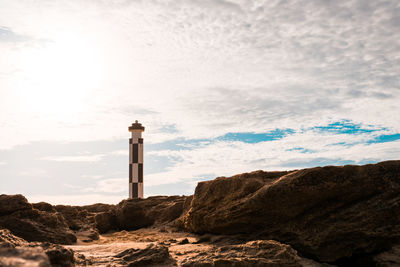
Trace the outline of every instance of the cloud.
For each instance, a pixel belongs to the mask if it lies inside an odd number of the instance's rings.
[[[96,154],[98,155],[86,155],[66,156],[53,156],[43,157],[39,159],[41,160],[51,161],[68,162],[96,162],[101,161],[104,157],[106,155],[100,154]]]
[[[3,107],[7,125],[11,124],[4,134],[11,137],[9,141],[0,143],[0,147],[6,148],[24,142],[43,140],[71,141],[107,140],[126,137],[125,128],[136,118],[146,123],[147,142],[160,142],[182,137],[187,139],[218,136],[231,132],[258,132],[281,128],[311,127],[344,119],[395,128],[400,127],[399,123],[392,114],[397,109],[399,77],[396,60],[399,34],[395,27],[397,14],[395,1],[361,1],[340,2],[308,1],[282,2],[192,0],[188,1],[170,1],[86,2],[74,3],[62,1],[46,6],[43,12],[50,14],[43,23],[37,19],[36,7],[25,4],[2,5],[2,16],[11,29],[33,37],[57,41],[58,36],[52,22],[57,22],[57,31],[67,35],[71,30],[77,32],[96,49],[105,61],[104,67],[107,74],[97,94],[91,94],[79,115],[72,115],[60,121],[49,114],[38,114],[28,111],[23,112]],[[31,23],[22,23],[8,14],[24,5],[22,17]],[[7,90],[14,90],[13,83],[7,82]],[[173,131],[165,131],[167,125],[174,125]],[[33,132],[28,138],[22,134],[28,130]],[[13,79],[23,80],[19,73]],[[114,23],[117,19],[121,22],[116,28]],[[49,131],[41,131],[44,126]]]
[[[129,156],[129,150],[127,149],[123,149],[125,150],[116,150],[109,153],[109,155],[118,156]]]
[[[128,126],[137,118],[147,128],[144,133],[146,157],[147,184],[161,189],[161,184],[195,181],[257,169],[283,169],[344,162],[359,163],[397,158],[400,103],[400,79],[398,65],[400,36],[397,1],[376,0],[328,1],[185,0],[171,1],[62,1],[39,5],[23,1],[0,2],[0,59],[0,125],[2,129],[0,141],[0,155],[5,154],[2,176],[17,177],[13,169],[18,163],[10,160],[22,155],[21,149],[44,150],[48,153],[23,158],[33,164],[45,164],[54,182],[69,180],[67,184],[104,192],[119,181],[98,183],[108,177],[123,177],[127,163],[121,159],[127,155]],[[34,70],[50,70],[41,66],[52,50],[80,54],[75,67],[90,66],[84,73],[99,69],[88,83],[79,75],[72,79],[70,71],[57,73],[60,77],[50,84],[37,78],[50,76]],[[61,151],[39,146],[44,140],[57,146]],[[90,154],[78,154],[86,145]],[[62,81],[74,81],[67,89]],[[274,131],[285,131],[276,139]]]
[[[17,172],[19,176],[23,176],[27,177],[38,178],[48,177],[49,175],[48,171],[46,169],[38,168],[33,168],[35,167],[29,168],[29,167],[24,170],[20,171]]]
[[[387,135],[388,131],[384,129],[377,129],[371,126],[366,128],[348,123],[342,123],[342,127],[336,127],[333,131],[330,127],[319,129],[311,128],[289,134],[282,138],[253,142],[249,142],[245,140],[225,140],[217,138],[193,147],[188,150],[166,150],[152,151],[149,155],[165,156],[171,159],[171,165],[163,172],[146,175],[146,185],[151,185],[185,182],[193,179],[198,180],[211,179],[217,176],[227,176],[259,169],[268,170],[285,170],[327,165],[358,164],[372,163],[389,159],[398,159],[400,137],[396,134]]]
[[[14,43],[18,42],[22,42],[26,41],[30,39],[29,37],[17,34],[7,27],[4,27],[0,26],[0,42],[10,42]]]
[[[114,178],[110,179],[106,179],[102,180],[96,182],[94,187],[85,188],[80,191],[82,192],[105,193],[114,193],[112,194],[118,193],[127,192],[128,186],[128,179],[126,178]]]

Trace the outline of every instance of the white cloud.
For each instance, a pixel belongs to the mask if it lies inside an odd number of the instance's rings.
[[[123,150],[116,150],[109,153],[110,155],[119,156],[129,156],[129,150],[127,149]]]
[[[92,179],[96,179],[96,180],[104,178],[104,175],[99,174],[95,175],[91,175],[83,174],[85,175],[81,175],[81,178],[87,179],[86,178]]]
[[[168,168],[166,172],[146,175],[146,185],[164,184],[194,180],[212,179],[216,176],[230,176],[236,174],[260,169],[272,171],[277,170],[287,170],[329,164],[341,165],[345,162],[353,162],[357,164],[367,161],[379,161],[391,159],[399,159],[400,151],[400,141],[368,144],[364,141],[371,139],[371,134],[352,135],[340,134],[324,134],[312,132],[305,132],[291,135],[280,140],[271,141],[252,144],[240,142],[219,141],[190,150],[182,150],[174,151],[168,150],[151,152],[155,155],[173,157],[174,165]],[[338,145],[339,142],[349,142],[350,139],[356,145]],[[305,148],[297,150],[292,148]]]
[[[97,162],[102,160],[105,155],[103,154],[98,154],[96,155],[86,155],[66,156],[53,156],[43,157],[39,159],[41,160],[53,161],[66,162]]]
[[[255,144],[221,141],[182,151],[159,150],[155,155],[171,156],[175,165],[167,167],[167,172],[148,175],[148,186],[201,177],[208,174],[229,175],[255,169],[282,169],[319,159],[362,161],[369,158],[380,160],[396,158],[398,142],[375,144],[362,143],[373,135],[347,135],[301,132],[306,129],[346,119],[364,126],[384,127],[393,133],[400,132],[400,102],[398,6],[397,1],[375,0],[327,1],[189,0],[167,1],[61,1],[56,2],[2,1],[0,6],[0,73],[0,149],[9,149],[36,141],[75,142],[109,141],[129,138],[127,127],[137,118],[147,127],[144,136],[146,145],[176,139],[212,138],[231,132],[265,132],[275,129],[291,128],[298,132],[281,140]],[[40,159],[61,162],[102,162],[107,156],[126,156],[128,152],[116,146],[110,152],[61,156],[48,156]],[[100,174],[90,173],[100,182],[89,190],[105,192],[115,184]],[[350,147],[331,145],[339,142],[360,143]],[[314,153],[302,153],[298,150],[287,151],[293,147],[302,147]]]
[[[21,171],[17,171],[17,174],[21,176],[30,177],[38,178],[40,177],[42,178],[48,176],[48,171],[44,169],[40,168],[27,168],[29,169],[24,169]]]
[[[233,130],[260,131],[289,125],[294,128],[324,124],[343,118],[366,124],[377,124],[400,129],[396,116],[399,84],[397,62],[399,33],[396,29],[396,1],[347,1],[331,2],[321,1],[269,2],[249,1],[193,1],[170,1],[122,2],[61,1],[43,6],[31,5],[27,2],[5,2],[0,5],[0,23],[15,35],[30,36],[36,40],[49,40],[50,44],[59,40],[66,40],[74,45],[87,44],[93,48],[94,57],[103,60],[99,64],[107,74],[98,88],[86,89],[77,84],[73,98],[49,94],[55,104],[67,107],[68,112],[59,112],[56,117],[45,105],[21,105],[25,95],[16,93],[39,88],[21,88],[24,76],[23,65],[15,64],[19,56],[46,49],[46,45],[35,47],[7,47],[1,54],[0,72],[9,73],[16,68],[21,70],[11,75],[2,76],[0,83],[3,89],[1,107],[5,138],[0,147],[7,148],[26,142],[38,140],[82,141],[101,140],[127,137],[126,128],[135,118],[145,122],[147,142],[160,142],[180,136],[188,138],[213,136]],[[159,131],[165,123],[175,124],[177,131],[172,134]],[[83,56],[80,64],[86,64]],[[83,102],[79,107],[73,103]]]
[[[110,179],[106,179],[98,181],[96,181],[96,183],[94,187],[86,188],[82,189],[81,192],[85,192],[104,193],[119,193],[126,192],[128,188],[128,179],[126,178],[114,178]]]

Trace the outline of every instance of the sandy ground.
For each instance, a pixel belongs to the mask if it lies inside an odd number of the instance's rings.
[[[175,232],[170,229],[146,228],[133,231],[124,231],[104,234],[100,236],[99,240],[88,243],[78,240],[77,245],[65,246],[74,250],[76,255],[82,259],[80,262],[77,262],[77,266],[84,266],[88,265],[101,266],[124,266],[123,260],[114,256],[119,253],[131,248],[138,249],[143,249],[147,247],[151,244],[159,244],[168,246],[170,255],[176,261],[176,265],[180,265],[180,263],[186,259],[194,257],[211,249],[212,245],[208,243],[192,244],[194,242],[198,241],[199,237],[185,232]],[[186,238],[189,243],[184,244]]]

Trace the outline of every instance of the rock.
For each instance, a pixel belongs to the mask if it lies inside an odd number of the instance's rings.
[[[54,213],[56,212],[56,210],[51,204],[44,202],[40,202],[38,203],[33,203],[33,208],[38,209],[38,210],[47,212]]]
[[[108,212],[102,212],[95,215],[95,226],[98,230],[101,233],[105,233],[109,231],[117,228],[116,219],[116,215],[112,212],[106,211]]]
[[[335,262],[345,258],[359,257],[363,255],[380,252],[389,249],[394,242],[400,238],[400,229],[398,225],[400,218],[400,161],[388,161],[364,166],[320,167],[301,170],[288,173],[282,172],[269,173],[260,171],[199,183],[195,191],[190,210],[182,218],[185,229],[197,233],[210,233],[225,234],[246,233],[255,238],[272,239],[290,245],[302,254],[323,262]]]
[[[1,196],[0,194],[0,216],[9,215],[17,211],[25,210],[29,210],[32,209],[32,206],[23,195],[6,195],[2,194]]]
[[[31,204],[29,204],[23,196],[19,195],[10,196],[2,195],[0,199],[0,204],[2,211],[0,218],[0,226],[1,226],[10,230],[12,234],[23,238],[28,241],[34,241],[49,242],[63,244],[71,244],[76,242],[76,237],[68,228],[62,215],[58,213],[53,213],[41,211],[33,208]],[[13,210],[10,205],[15,205]]]
[[[160,245],[151,244],[144,249],[129,249],[115,255],[115,257],[120,258],[127,263],[125,264],[130,267],[139,266],[155,266],[153,265],[162,266],[171,266],[173,261],[168,251],[168,247]]]
[[[89,212],[94,213],[107,212],[111,212],[115,209],[115,205],[105,204],[101,203],[91,204],[93,205],[82,206],[81,208],[88,211]]]
[[[73,250],[57,245],[46,243],[41,245],[49,259],[52,266],[69,267],[75,266],[74,265],[74,254]]]
[[[182,239],[182,240],[178,242],[178,244],[183,245],[184,244],[188,244],[189,242],[190,241],[186,238]]]
[[[172,221],[181,216],[184,209],[185,200],[189,197],[183,196],[158,196],[156,197],[151,197],[144,199],[138,199],[140,198],[124,200],[116,206],[116,218],[119,229],[130,230],[138,229],[144,227],[150,226],[156,223],[167,223]]]
[[[389,267],[400,266],[400,244],[395,244],[390,250],[386,251],[374,256],[373,260],[376,264],[376,266],[383,267]]]
[[[23,239],[12,234],[11,233],[8,229],[0,229],[0,243],[5,243],[9,244],[14,247],[16,246],[20,246],[27,245],[27,241]]]
[[[196,253],[196,251],[192,251],[191,256],[184,259],[180,262],[180,266],[188,267],[193,266],[241,266],[245,267],[250,266],[285,266],[300,267],[305,266],[309,267],[330,266],[326,264],[321,264],[311,260],[300,257],[296,251],[288,245],[282,244],[276,241],[270,240],[257,240],[255,241],[251,241],[244,244],[232,245],[228,245],[220,247],[213,247],[205,252]]]
[[[55,208],[58,212],[62,214],[66,221],[70,229],[75,231],[79,230],[84,226],[86,226],[85,220],[87,215],[87,211],[86,211],[82,213],[79,207],[64,205],[59,205],[55,206]]]
[[[36,267],[34,266],[41,267],[51,267],[48,257],[40,247],[19,247],[5,246],[0,243],[0,266],[9,267],[18,267],[29,266]]]
[[[0,229],[0,266],[43,266],[45,267],[50,266],[49,260],[41,247],[35,246],[29,247],[30,245],[27,241],[21,238],[12,235],[10,231],[6,229]]]
[[[77,232],[76,231],[76,235],[78,239],[84,242],[91,242],[99,239],[99,234],[97,230],[98,229],[87,229],[89,230],[84,230]]]

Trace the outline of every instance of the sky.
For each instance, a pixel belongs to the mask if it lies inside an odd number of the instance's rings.
[[[117,203],[128,196],[128,126],[136,120],[144,124],[144,174],[145,196],[160,195],[192,195],[197,182],[257,170],[288,170],[327,165],[362,164],[400,159],[400,2],[375,0],[295,0],[291,1],[279,0],[57,0],[0,0],[0,194],[23,194],[32,202],[46,201],[55,204]]]

